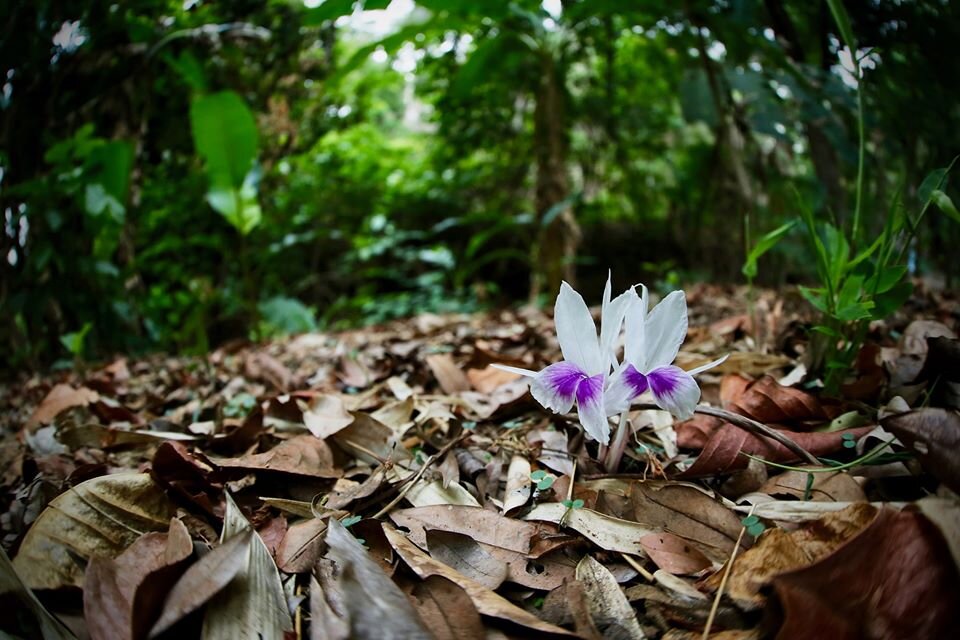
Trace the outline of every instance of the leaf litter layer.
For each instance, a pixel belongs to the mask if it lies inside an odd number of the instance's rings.
[[[641,404],[629,411],[629,445],[616,468],[605,469],[598,443],[585,439],[575,414],[551,414],[531,399],[526,381],[491,364],[535,370],[560,359],[550,316],[530,309],[475,316],[423,316],[373,329],[301,336],[266,344],[225,346],[203,358],[120,358],[103,366],[22,380],[3,387],[3,558],[0,577],[3,597],[20,608],[0,628],[19,637],[139,638],[144,637],[474,638],[489,637],[941,637],[960,622],[960,509],[955,491],[960,484],[957,303],[931,294],[874,331],[840,397],[825,398],[803,382],[804,319],[789,312],[790,300],[761,292],[751,317],[738,292],[705,285],[690,292],[691,323],[677,364],[688,371],[730,352],[725,362],[701,378],[703,410],[684,422]]]

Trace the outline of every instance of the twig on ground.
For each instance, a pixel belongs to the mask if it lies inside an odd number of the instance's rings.
[[[710,631],[718,609],[721,598],[723,593],[743,537],[747,526],[743,526],[740,532],[726,567],[708,616],[702,636],[702,640],[708,640]],[[748,516],[753,514],[752,508]]]
[[[470,433],[465,433],[449,442],[440,449],[437,453],[430,456],[413,476],[403,481],[404,485],[396,497],[392,500],[371,518],[378,519],[390,512],[407,494],[414,484],[421,479],[426,470],[441,458],[455,446],[470,436]]]

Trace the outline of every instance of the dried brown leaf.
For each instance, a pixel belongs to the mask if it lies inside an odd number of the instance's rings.
[[[305,434],[283,441],[265,453],[249,454],[235,458],[213,459],[214,463],[225,469],[245,469],[278,472],[321,478],[335,478],[341,476],[343,472],[333,466],[333,456],[328,444],[314,436]]]
[[[336,433],[351,424],[355,417],[348,412],[341,397],[335,394],[327,394],[314,397],[303,409],[303,421],[308,430],[317,438],[324,439]]]
[[[440,354],[433,354],[426,357],[426,363],[433,373],[444,393],[451,395],[457,394],[458,392],[470,390],[471,386],[470,382],[461,369],[454,361],[450,354],[442,353]]]
[[[410,539],[423,548],[427,547],[426,530],[446,531],[463,534],[476,541],[508,549],[525,554],[530,552],[532,539],[539,534],[540,528],[535,524],[505,517],[493,512],[477,507],[446,505],[435,505],[394,511],[389,514],[395,524],[408,530]]]
[[[918,458],[927,469],[953,491],[960,492],[960,416],[954,411],[937,408],[927,408],[887,417],[881,421],[882,426],[898,437],[905,444],[916,453]]]
[[[406,564],[422,578],[438,575],[448,579],[459,585],[467,592],[476,608],[481,614],[514,623],[542,633],[566,636],[573,635],[565,630],[545,622],[525,610],[518,607],[499,595],[457,572],[443,563],[433,559],[390,525],[384,524],[383,529],[387,539]]]
[[[323,534],[327,528],[326,521],[314,518],[292,524],[288,528],[284,537],[277,550],[276,556],[278,567],[286,573],[303,573],[311,570],[319,557],[323,541]]]
[[[672,534],[664,532],[656,534],[649,534],[640,539],[640,544],[657,566],[668,573],[686,575],[695,574],[709,567],[711,563],[706,557],[686,541]]]
[[[66,384],[57,384],[46,396],[27,421],[26,428],[32,429],[42,424],[50,424],[56,416],[68,409],[79,406],[86,406],[98,400],[100,394],[86,387],[74,388]]]
[[[582,583],[589,605],[591,616],[597,627],[605,630],[605,635],[620,638],[642,639],[646,637],[639,625],[634,611],[613,575],[590,555],[586,555],[577,566],[576,579]]]
[[[410,599],[432,634],[439,640],[485,640],[486,633],[480,616],[470,597],[463,588],[447,578],[435,575],[430,576],[414,587]]]
[[[490,589],[496,589],[504,582],[509,572],[508,565],[494,556],[472,539],[460,534],[442,531],[433,531],[427,530],[426,535],[430,556],[442,562],[462,574]]]

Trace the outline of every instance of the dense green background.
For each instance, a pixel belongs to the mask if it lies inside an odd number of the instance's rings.
[[[298,0],[74,2],[62,0],[9,0],[0,7],[0,196],[6,233],[0,234],[0,358],[11,367],[40,366],[58,358],[145,349],[201,351],[225,340],[388,319],[423,311],[468,310],[551,295],[560,276],[593,286],[612,268],[617,279],[674,287],[696,279],[739,280],[747,246],[808,208],[843,227],[851,215],[857,157],[856,82],[840,68],[842,43],[826,3],[814,0],[614,1],[527,2],[439,0],[406,2],[331,0],[306,6]],[[893,208],[918,209],[917,192],[925,176],[960,152],[960,22],[956,2],[845,1],[867,67],[863,87],[867,149],[862,242],[869,243]],[[950,275],[957,270],[958,225],[940,214],[926,216],[909,256],[918,272]],[[815,278],[809,247],[798,227],[762,260],[758,280],[770,284]]]

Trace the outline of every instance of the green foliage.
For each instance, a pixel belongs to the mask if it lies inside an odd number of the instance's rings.
[[[240,96],[233,92],[226,91],[197,97],[190,104],[190,125],[198,154],[204,159],[210,184],[206,199],[241,235],[246,235],[260,224],[262,215],[257,199],[257,180],[254,168],[258,143],[258,133],[254,117]]]
[[[258,306],[260,318],[260,322],[258,332],[260,336],[266,338],[313,332],[318,328],[314,310],[308,307],[296,299],[280,296],[276,296],[260,302]]]

